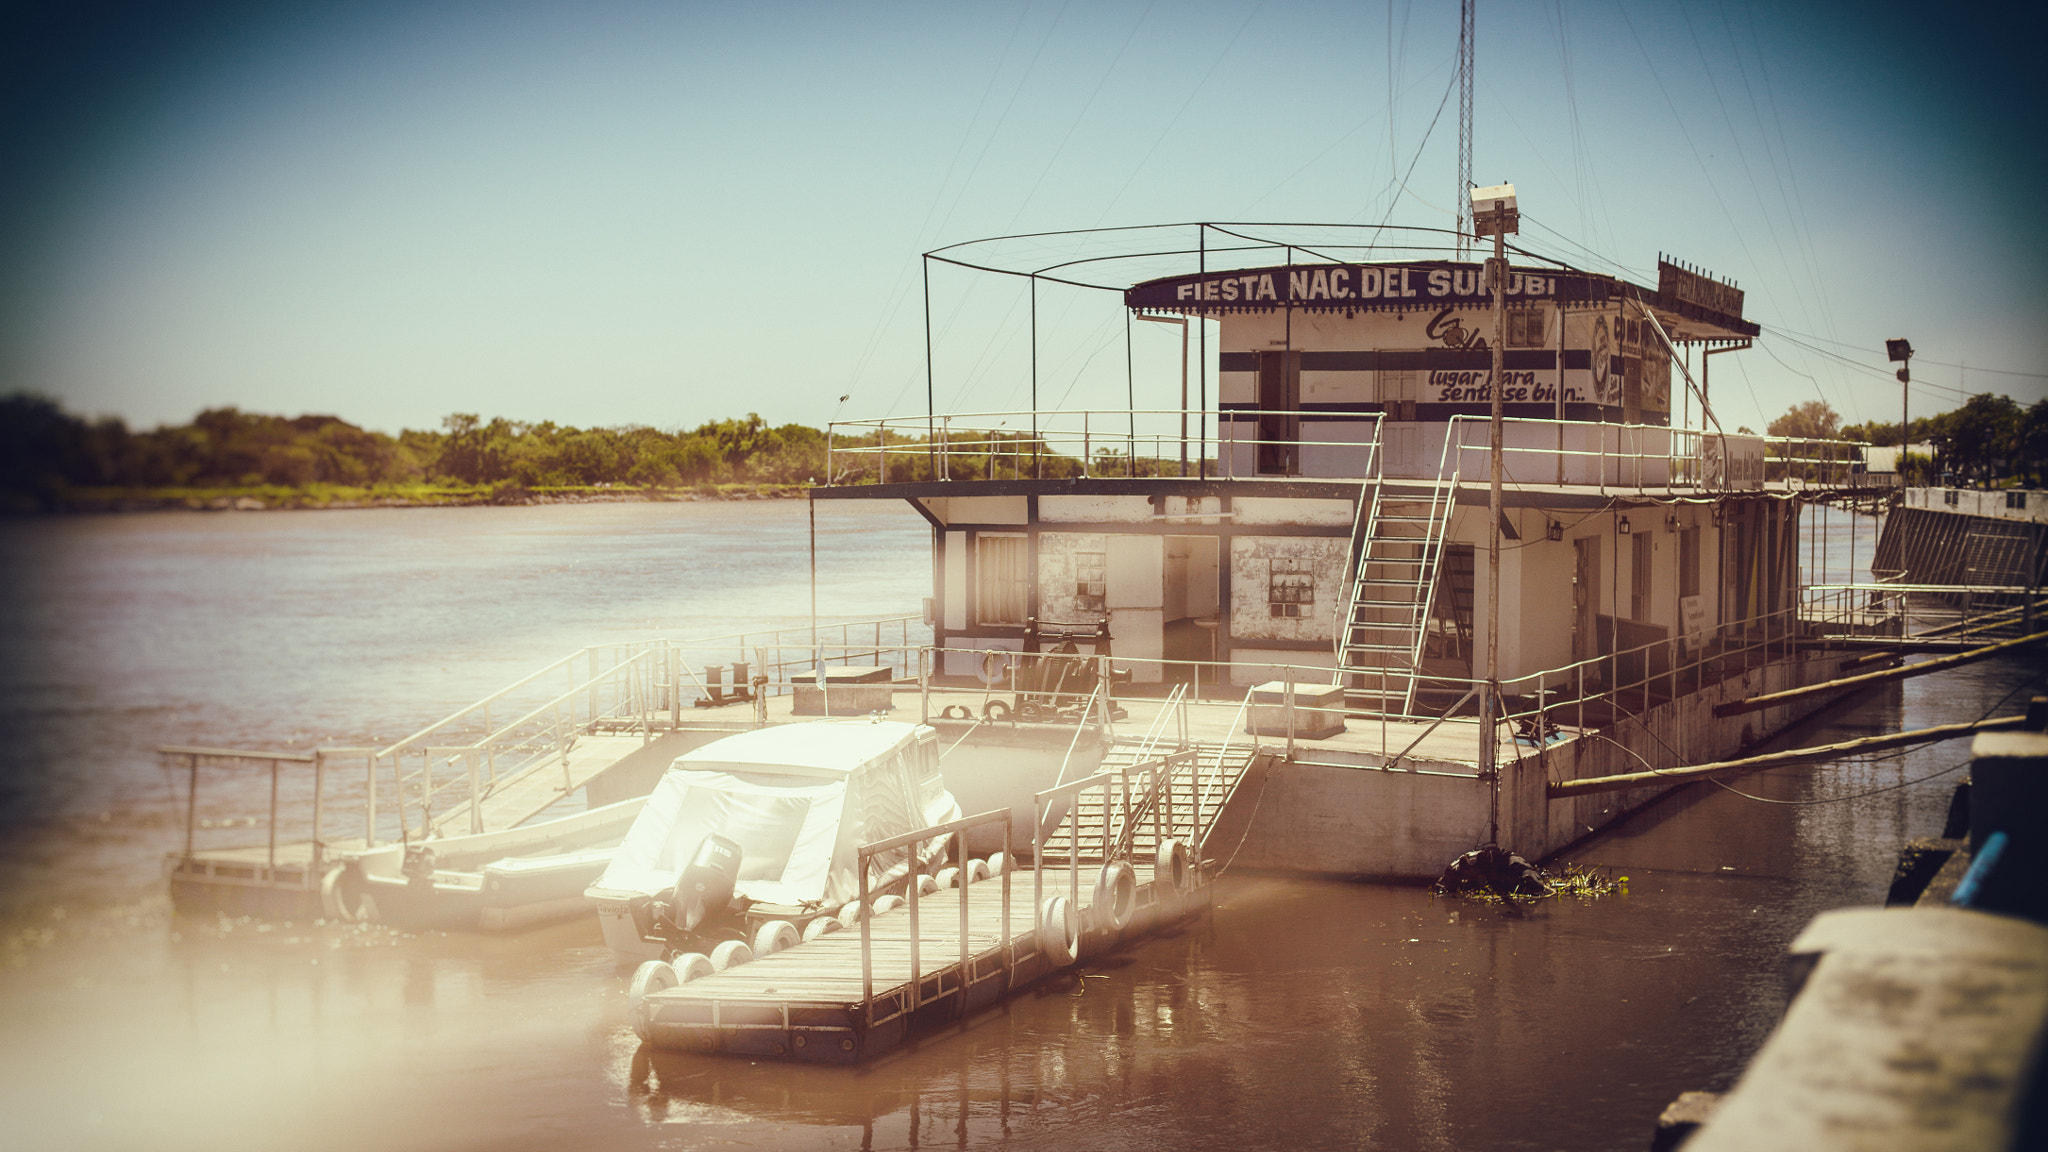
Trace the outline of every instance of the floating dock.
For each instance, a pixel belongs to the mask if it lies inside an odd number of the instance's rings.
[[[1086,900],[1096,870],[1049,868],[1010,873],[923,895],[916,915],[905,905],[857,925],[648,996],[644,1010],[643,1038],[659,1048],[830,1063],[856,1063],[896,1049],[918,1029],[964,1018],[1077,961],[1103,954],[1209,908],[1211,881],[1206,870],[1191,868],[1183,889],[1156,878],[1152,866],[1134,866],[1134,907],[1121,931],[1095,922],[1095,908],[1083,911],[1076,960],[1065,960],[1058,941],[1046,948],[1032,900],[1035,889],[1063,898],[1077,882]]]
[[[1202,848],[1227,788],[1201,777],[1199,756],[1185,750],[1040,791],[1033,799],[1033,866],[1020,871],[999,864],[992,876],[970,868],[954,869],[951,887],[922,876],[900,897],[872,898],[865,881],[875,855],[947,837],[956,861],[967,862],[968,833],[983,828],[998,830],[1005,845],[1000,861],[1014,860],[1011,810],[999,809],[862,846],[858,851],[861,897],[830,923],[839,929],[718,971],[701,954],[642,964],[633,979],[627,1012],[637,1035],[654,1047],[849,1065],[893,1051],[922,1028],[966,1018],[1046,976],[1114,950],[1208,909],[1215,871]]]

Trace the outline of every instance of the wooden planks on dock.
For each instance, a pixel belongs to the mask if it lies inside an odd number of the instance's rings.
[[[867,948],[871,980],[863,981],[861,932],[859,924],[646,997],[643,1035],[656,1046],[849,1064],[887,1051],[902,1043],[919,1021],[959,1019],[1062,967],[1038,950],[1035,897],[1070,897],[1069,884],[1079,886],[1081,955],[1097,954],[1205,907],[1208,882],[1197,871],[1186,894],[1154,882],[1151,867],[1135,868],[1138,900],[1122,932],[1091,923],[1087,911],[1098,866],[1084,864],[1078,875],[1063,869],[1044,869],[1037,894],[1032,871],[1010,874],[1009,939],[1005,947],[1002,880],[995,877],[920,897],[915,934],[908,904],[869,920]],[[960,915],[963,898],[970,915],[963,966]]]
[[[863,998],[860,926],[854,923],[845,929],[681,986],[663,996],[681,1000],[744,999],[855,1003]],[[916,937],[920,976],[960,960],[959,906],[964,890],[953,887],[919,897]],[[912,916],[907,905],[872,918],[869,931],[874,993],[878,998],[907,986],[911,979]],[[1002,878],[992,876],[964,888],[969,907],[969,957],[984,957],[1001,948],[1002,914]],[[1026,939],[1035,929],[1032,872],[1011,873],[1009,931],[1012,942]],[[1044,896],[1069,896],[1070,872],[1048,868],[1043,874]],[[1090,899],[1095,869],[1083,866],[1079,888],[1084,906]],[[1133,868],[1141,889],[1153,879],[1151,867]]]

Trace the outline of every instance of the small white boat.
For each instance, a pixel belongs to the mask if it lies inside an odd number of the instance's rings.
[[[762,934],[809,932],[860,896],[855,854],[861,845],[957,819],[961,809],[940,778],[937,732],[924,724],[847,718],[777,726],[730,736],[680,756],[657,785],[601,878],[588,890],[608,944],[622,960],[634,963],[678,953],[714,954],[722,943],[752,946]],[[909,851],[875,856],[869,881],[871,898],[900,886],[913,870],[935,863],[947,851],[944,837],[919,846],[914,866]]]
[[[648,800],[644,795],[554,820],[492,832],[387,845],[351,856],[324,878],[321,905],[331,919],[375,921],[410,930],[443,929],[507,930],[575,916],[587,907],[582,891],[609,866],[625,834]]]

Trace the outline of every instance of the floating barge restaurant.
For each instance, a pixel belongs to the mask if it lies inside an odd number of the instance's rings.
[[[1206,909],[1215,877],[1230,866],[1420,880],[1485,842],[1540,860],[1676,785],[1666,770],[1721,763],[1838,697],[1909,647],[1955,646],[2019,613],[2002,586],[1910,637],[1905,603],[1922,585],[1863,579],[1880,545],[1865,516],[1802,517],[1815,504],[1874,511],[1897,504],[1896,475],[1867,470],[1859,444],[1726,434],[1712,417],[1708,362],[1757,336],[1735,288],[1662,260],[1658,286],[1537,262],[1507,266],[1497,312],[1483,265],[1425,247],[1403,229],[1202,224],[981,242],[927,254],[928,311],[963,304],[950,276],[1002,277],[1029,306],[1029,409],[834,423],[823,500],[901,500],[930,528],[932,595],[919,616],[586,647],[388,747],[281,753],[198,747],[162,749],[188,775],[186,844],[167,867],[179,908],[301,916],[375,916],[374,904],[509,928],[563,908],[521,877],[599,867],[617,847],[569,841],[601,814],[631,810],[685,753],[730,735],[827,715],[909,720],[965,818],[856,846],[858,898],[762,926],[751,947],[650,959],[634,973],[628,1015],[650,1044],[819,1061],[853,1062]],[[223,810],[201,781],[254,761],[271,773],[268,817]],[[1493,515],[1491,360],[1503,357],[1499,515]],[[1064,349],[1078,301],[1105,303],[1081,356]],[[927,356],[930,393],[963,391],[936,341]],[[879,869],[915,844],[942,855],[931,871]],[[1122,408],[1040,406],[1075,393],[1124,393]],[[1122,322],[1123,373],[1101,366]],[[1141,390],[1183,397],[1176,406],[1141,408]],[[221,830],[262,825],[256,845]]]
[[[1122,781],[1072,835],[1104,837],[1101,858],[1067,854],[1084,872],[1131,852],[1131,830],[1175,796],[1149,843],[1178,842],[1198,888],[1219,865],[1421,880],[1488,839],[1534,860],[1554,852],[1673,786],[1662,780],[1615,786],[1614,775],[1723,761],[1847,690],[1754,699],[1833,681],[1902,645],[1902,591],[1855,580],[1878,541],[1853,515],[1801,533],[1802,513],[1815,504],[1878,506],[1894,499],[1896,476],[1865,470],[1860,445],[1725,434],[1712,416],[1708,363],[1757,336],[1738,289],[1664,260],[1655,287],[1526,258],[1504,277],[1503,508],[1489,516],[1492,286],[1446,235],[1394,228],[1200,224],[984,241],[927,254],[928,312],[970,327],[1003,289],[1029,325],[1029,354],[990,369],[986,352],[932,340],[926,382],[933,397],[1009,372],[1004,394],[1031,393],[1030,407],[833,424],[829,476],[812,499],[901,501],[930,527],[932,590],[924,616],[590,646],[388,747],[271,754],[208,747],[164,749],[188,787],[186,845],[168,864],[179,906],[286,915],[349,914],[351,870],[400,841],[420,889],[477,886],[491,924],[491,866],[441,874],[457,847],[645,795],[679,755],[728,734],[823,715],[887,715],[936,727],[944,782],[966,813],[1011,812],[960,831],[962,855],[1041,851],[1058,790],[1108,774]],[[272,773],[269,816],[226,811],[206,781],[254,762]],[[1497,653],[1498,721],[1479,719],[1488,647]],[[1499,533],[1498,616],[1485,557]],[[1037,401],[1075,395],[1119,403],[1086,409]],[[1008,981],[1023,961],[999,944]],[[989,954],[969,949],[972,986]],[[1131,856],[1149,887],[1155,862]]]
[[[1723,760],[1823,705],[1827,693],[1717,721],[1716,706],[1833,679],[1862,654],[1833,641],[1897,632],[1899,597],[1828,581],[1817,540],[1800,536],[1803,508],[1886,499],[1896,477],[1865,471],[1860,445],[1725,434],[1711,415],[1708,358],[1750,346],[1741,290],[1662,259],[1656,287],[1546,263],[1511,264],[1504,287],[1504,507],[1488,522],[1490,376],[1496,321],[1484,265],[1427,247],[1452,238],[1393,229],[1198,224],[975,242],[927,255],[927,312],[951,310],[961,278],[1003,276],[1029,297],[1031,409],[834,424],[832,477],[815,499],[903,500],[929,523],[933,544],[931,691],[1048,687],[1046,652],[1098,655],[1130,677],[1114,694],[1194,700],[1191,733],[1213,746],[1256,747],[1233,794],[1216,831],[1240,866],[1422,879],[1489,837],[1533,859],[1554,852],[1663,790],[1659,786],[1555,800],[1560,782]],[[1183,408],[1140,408],[1134,397],[1172,389],[1170,378],[1051,376],[1041,365],[1080,361],[1052,347],[1044,318],[1114,295],[1122,307],[1126,366],[1139,329],[1178,328]],[[1497,651],[1501,723],[1482,732],[1477,706],[1489,644]],[[1044,410],[1036,398],[1115,390],[1128,407]],[[1500,533],[1499,620],[1488,617],[1488,537]],[[963,390],[935,361],[927,370],[934,396]]]

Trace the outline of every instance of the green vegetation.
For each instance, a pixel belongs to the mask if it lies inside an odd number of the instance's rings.
[[[1929,463],[1917,454],[1908,454],[1908,475],[1914,482],[1933,483],[1945,474],[1947,484],[1995,487],[2018,485],[2048,486],[2048,398],[2024,408],[2009,397],[1981,392],[1953,411],[1911,420],[1909,443],[1932,444],[1936,457]],[[1878,445],[1898,445],[1901,441],[1899,423],[1872,422],[1840,428],[1840,438]],[[1810,402],[1787,413],[1789,419]],[[1770,427],[1776,433],[1778,421]]]
[[[188,424],[134,432],[118,419],[82,420],[42,396],[0,396],[0,507],[18,510],[176,506],[326,507],[383,504],[525,503],[534,500],[792,495],[827,473],[824,432],[795,423],[773,428],[758,416],[708,423],[690,431],[666,432],[643,426],[583,429],[453,414],[439,431],[405,430],[394,436],[362,429],[333,416],[306,415],[293,418],[245,413],[233,408],[208,409]]]

